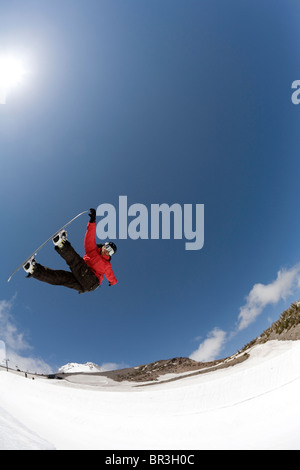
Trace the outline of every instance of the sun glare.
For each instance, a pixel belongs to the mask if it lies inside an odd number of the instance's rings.
[[[23,80],[27,72],[21,60],[10,56],[0,56],[0,103],[5,104],[7,96],[11,89],[22,83]]]

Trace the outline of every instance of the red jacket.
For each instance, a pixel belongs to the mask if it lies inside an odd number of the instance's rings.
[[[89,222],[87,226],[87,230],[84,241],[85,253],[84,258],[83,258],[85,262],[99,279],[99,284],[101,284],[104,274],[111,285],[117,284],[117,280],[113,272],[110,261],[111,257],[101,254],[101,249],[97,247],[95,236],[96,232],[96,223],[91,223]]]

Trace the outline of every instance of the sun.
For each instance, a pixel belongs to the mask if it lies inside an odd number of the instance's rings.
[[[27,72],[21,59],[8,55],[0,56],[0,103],[5,104],[8,93],[15,87],[22,83],[25,76],[26,76]]]

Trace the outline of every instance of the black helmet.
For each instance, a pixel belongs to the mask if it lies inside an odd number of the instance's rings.
[[[117,249],[116,245],[114,244],[116,243],[110,242],[106,242],[104,245],[105,248],[109,254],[111,256],[116,253]]]

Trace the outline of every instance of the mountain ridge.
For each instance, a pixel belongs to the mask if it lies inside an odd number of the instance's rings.
[[[208,362],[198,362],[186,357],[176,357],[169,359],[159,360],[154,362],[133,367],[108,371],[101,371],[101,367],[91,363],[94,367],[99,369],[99,371],[88,371],[89,374],[104,376],[118,382],[129,381],[144,384],[157,383],[162,381],[164,376],[171,374],[176,374],[176,377],[166,377],[165,381],[171,381],[190,376],[209,372],[233,366],[247,360],[249,357],[248,351],[256,345],[275,340],[283,341],[294,340],[292,341],[300,340],[300,299],[289,306],[271,326],[258,337],[247,344],[236,353],[229,357]],[[59,378],[67,378],[68,376],[87,372],[81,371],[77,368],[77,372],[64,369],[67,366],[62,366],[55,375]]]

